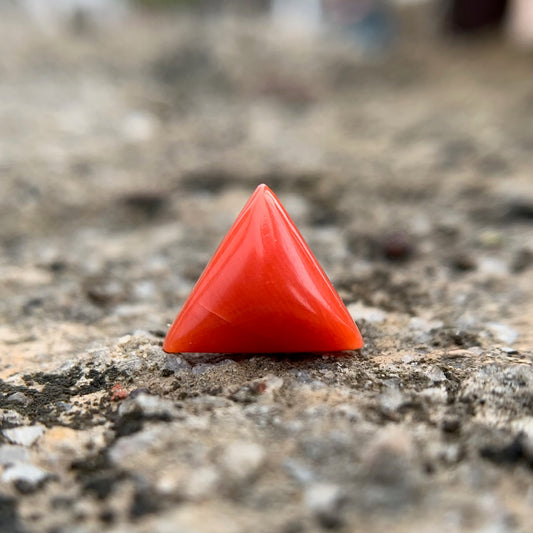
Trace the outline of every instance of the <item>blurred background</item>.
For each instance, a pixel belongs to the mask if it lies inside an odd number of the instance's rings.
[[[533,93],[531,79],[533,16],[528,0],[496,1],[238,0],[1,0],[0,29],[5,48],[0,58],[0,232],[5,293],[0,305],[4,317],[35,327],[45,321],[111,326],[113,334],[136,327],[164,329],[257,183],[265,182],[278,193],[347,302],[410,313],[425,312],[434,317],[474,327],[492,317],[493,303],[484,305],[487,287],[503,283],[497,292],[505,305],[517,298],[512,283],[501,282],[516,271],[526,272],[532,261],[531,223],[533,204],[531,173]]]
[[[249,0],[1,0],[0,24],[5,49],[0,58],[0,236],[7,265],[49,265],[55,276],[73,274],[77,283],[63,285],[67,294],[27,303],[28,294],[15,288],[11,297],[3,299],[4,313],[50,306],[61,316],[76,313],[67,303],[72,297],[90,301],[81,315],[96,317],[107,304],[155,302],[173,307],[186,292],[255,185],[265,181],[278,193],[335,278],[349,277],[378,258],[417,253],[438,271],[450,264],[469,272],[479,264],[489,270],[502,270],[501,258],[485,257],[483,247],[473,259],[471,247],[491,239],[503,243],[500,224],[531,217],[531,138],[533,14],[528,0],[497,1]],[[530,243],[521,232],[509,236],[508,264],[528,262]],[[182,291],[171,280],[173,275],[183,277]],[[125,274],[134,291],[123,287]]]
[[[256,185],[263,181],[275,189],[348,300],[412,311],[413,302],[362,293],[355,283],[378,261],[405,259],[392,265],[413,283],[434,283],[436,278],[479,270],[490,275],[528,266],[531,259],[531,241],[514,222],[529,221],[533,210],[531,179],[531,138],[533,14],[528,0],[497,1],[238,0],[3,0],[0,4],[4,52],[0,58],[0,227],[6,278],[15,282],[1,304],[4,313],[82,321],[122,315],[144,321],[151,303],[171,313],[188,292],[215,247]],[[58,281],[60,290],[48,284],[34,286],[32,276]],[[455,321],[468,311],[462,307],[453,311]],[[33,274],[16,270],[25,264]],[[27,283],[31,296],[17,285]]]

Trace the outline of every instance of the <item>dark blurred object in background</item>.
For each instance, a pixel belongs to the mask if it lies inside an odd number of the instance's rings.
[[[512,42],[522,48],[533,48],[533,0],[441,0],[444,7],[444,12],[443,16],[445,28],[456,34],[477,34],[489,30],[498,30],[504,28],[506,33]]]
[[[508,0],[445,0],[446,8],[445,17],[446,27],[454,32],[467,33],[500,26],[504,21],[508,8],[509,4]]]

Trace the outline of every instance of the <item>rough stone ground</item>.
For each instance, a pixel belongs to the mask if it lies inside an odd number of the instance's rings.
[[[330,530],[342,532],[508,532],[533,530],[533,407],[532,330],[533,208],[530,58],[493,41],[455,43],[412,36],[386,57],[367,59],[339,44],[285,42],[263,22],[200,22],[187,18],[131,15],[118,26],[45,34],[15,17],[2,17],[0,33],[10,49],[0,56],[0,377],[0,531],[5,532],[291,533]],[[161,349],[163,335],[211,254],[257,183],[266,182],[278,193],[359,323],[367,344],[360,353],[291,356],[195,357],[166,356]]]

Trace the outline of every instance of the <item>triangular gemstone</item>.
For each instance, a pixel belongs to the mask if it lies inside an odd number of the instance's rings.
[[[266,185],[260,185],[248,201],[205,269],[166,336],[163,347],[166,352],[239,353],[270,353],[325,352],[359,349],[364,345],[358,329],[340,298],[296,227],[275,195]]]

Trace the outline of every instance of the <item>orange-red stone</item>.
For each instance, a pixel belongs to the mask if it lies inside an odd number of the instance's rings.
[[[339,296],[287,213],[273,192],[265,185],[260,185],[248,201],[202,274],[166,336],[163,347],[166,352],[251,353],[326,352],[359,349],[364,345],[358,329]]]

